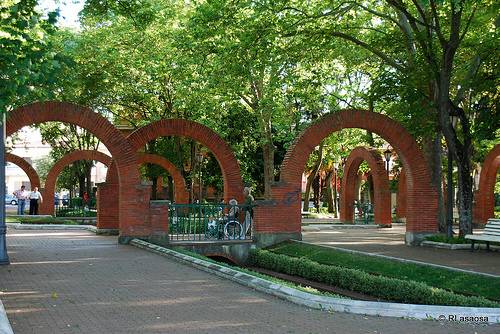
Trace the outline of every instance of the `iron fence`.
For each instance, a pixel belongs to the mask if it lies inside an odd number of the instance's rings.
[[[357,224],[373,224],[374,222],[374,209],[373,204],[369,203],[365,203],[361,204],[361,203],[355,201],[354,204],[355,209],[356,207],[354,218],[354,223]]]
[[[205,241],[228,240],[253,240],[253,235],[252,227],[253,219],[253,211],[252,206],[244,205],[208,204],[169,204],[169,237],[171,241]]]
[[[55,212],[56,217],[94,217],[97,215],[96,204],[96,198],[90,198],[84,202],[83,198],[77,197],[75,198],[54,198]]]

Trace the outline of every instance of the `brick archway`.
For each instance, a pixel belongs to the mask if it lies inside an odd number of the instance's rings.
[[[193,121],[182,119],[164,119],[147,125],[138,129],[129,135],[128,138],[134,150],[138,150],[145,146],[148,142],[159,137],[168,136],[178,136],[190,138],[202,144],[209,149],[217,160],[221,169],[224,185],[224,199],[227,203],[231,198],[235,198],[239,201],[243,201],[243,183],[240,171],[240,166],[228,144],[215,132],[209,128],[203,125]]]
[[[21,157],[18,156],[11,153],[6,152],[5,155],[5,160],[14,164],[21,168],[27,175],[30,181],[31,188],[38,187],[40,188],[40,180],[38,175],[36,171],[26,160]]]
[[[494,217],[494,190],[497,174],[500,167],[500,144],[498,144],[489,152],[484,161],[481,169],[479,181],[479,187],[475,197],[474,210],[474,223],[482,225],[486,223],[488,219]]]
[[[188,137],[201,143],[209,149],[217,160],[221,169],[224,185],[224,199],[226,203],[232,198],[236,198],[239,202],[243,202],[243,183],[239,165],[229,145],[215,132],[209,128],[203,125],[193,121],[182,119],[164,119],[149,124],[130,133],[127,138],[135,152],[141,149],[150,141],[162,136],[175,136]],[[111,189],[116,187],[117,181],[117,177],[113,162],[108,170],[106,180],[106,184],[100,187],[102,193],[108,193]],[[117,225],[117,214],[107,210],[106,216],[98,219],[106,221],[106,225],[110,228]],[[102,201],[98,197],[97,202]]]
[[[358,171],[359,167],[363,161],[367,161],[370,168],[373,179],[374,190],[374,219],[376,224],[385,225],[391,225],[391,206],[389,184],[384,162],[378,150],[372,148],[360,147],[356,147],[349,156],[346,162],[344,170],[344,176],[342,180],[342,188],[340,204],[340,221],[353,223],[354,209],[353,203],[355,199],[356,182],[358,175]]]
[[[136,156],[139,164],[149,163],[158,165],[165,169],[172,177],[175,189],[174,196],[176,203],[185,204],[189,202],[189,194],[186,189],[185,181],[181,173],[174,164],[164,157],[158,155],[142,153],[140,153]]]
[[[430,174],[425,157],[414,139],[402,125],[386,116],[376,113],[360,110],[344,110],[326,115],[315,122],[303,131],[289,148],[285,156],[281,169],[280,182],[272,188],[273,201],[269,203],[264,202],[255,210],[256,236],[262,240],[280,240],[284,238],[301,238],[301,213],[300,209],[301,199],[301,178],[306,162],[314,148],[326,137],[332,133],[347,128],[361,128],[377,134],[387,141],[396,151],[406,171],[408,196],[407,220],[406,229],[406,243],[418,243],[425,234],[436,233],[438,228],[437,219],[437,194],[431,184]]]
[[[40,207],[40,213],[43,214],[54,215],[55,211],[53,200],[57,178],[64,168],[76,161],[83,160],[89,160],[98,161],[109,167],[111,163],[111,157],[101,152],[92,150],[77,150],[67,154],[54,164],[54,165],[50,170],[47,176],[42,196],[45,200]]]
[[[102,141],[110,151],[116,162],[119,174],[119,212],[120,240],[125,241],[134,236],[146,236],[150,234],[149,223],[143,218],[147,216],[149,199],[148,189],[141,188],[135,153],[131,148],[127,138],[106,119],[88,108],[65,102],[38,102],[15,109],[9,113],[6,125],[6,136],[11,135],[23,127],[50,121],[59,121],[77,125],[91,132]]]

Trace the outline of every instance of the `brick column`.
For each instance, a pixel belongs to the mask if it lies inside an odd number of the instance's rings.
[[[396,209],[396,217],[399,218],[404,218],[406,217],[407,187],[406,175],[404,169],[402,169],[398,180],[397,200]]]
[[[97,183],[96,206],[97,210],[96,227],[99,229],[119,229],[119,207],[117,204],[119,196],[118,184],[112,183]]]
[[[168,201],[160,200],[150,201],[149,213],[150,227],[151,229],[150,240],[156,243],[164,244],[168,244],[168,218]]]
[[[302,240],[301,229],[301,215],[300,184],[297,186],[280,182],[272,186],[272,190],[273,200],[256,201],[254,211],[254,237],[259,247],[265,247],[289,239]]]

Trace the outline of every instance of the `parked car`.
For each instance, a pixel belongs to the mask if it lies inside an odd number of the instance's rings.
[[[57,193],[55,193],[54,196],[54,205],[58,206],[61,205],[65,206],[69,204],[69,200],[68,195],[61,195],[61,196]]]
[[[18,204],[17,198],[15,196],[8,194],[6,194],[5,197],[5,204],[16,205]]]

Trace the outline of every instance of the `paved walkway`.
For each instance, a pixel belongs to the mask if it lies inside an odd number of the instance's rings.
[[[394,226],[393,228],[371,229],[337,229],[325,230],[314,232],[302,232],[303,240],[309,242],[323,245],[340,247],[350,249],[420,261],[449,266],[464,269],[500,275],[500,252],[496,251],[488,252],[484,250],[473,252],[469,250],[455,250],[439,249],[427,247],[408,247],[404,243],[405,226]]]
[[[498,333],[500,326],[492,326],[437,322],[361,316],[341,313],[330,313],[312,310],[258,292],[166,258],[129,246],[118,245],[115,238],[99,236],[83,231],[21,231],[11,230],[7,237],[12,265],[0,267],[0,297],[3,301],[14,330],[17,334],[30,333],[266,333],[472,333]]]

